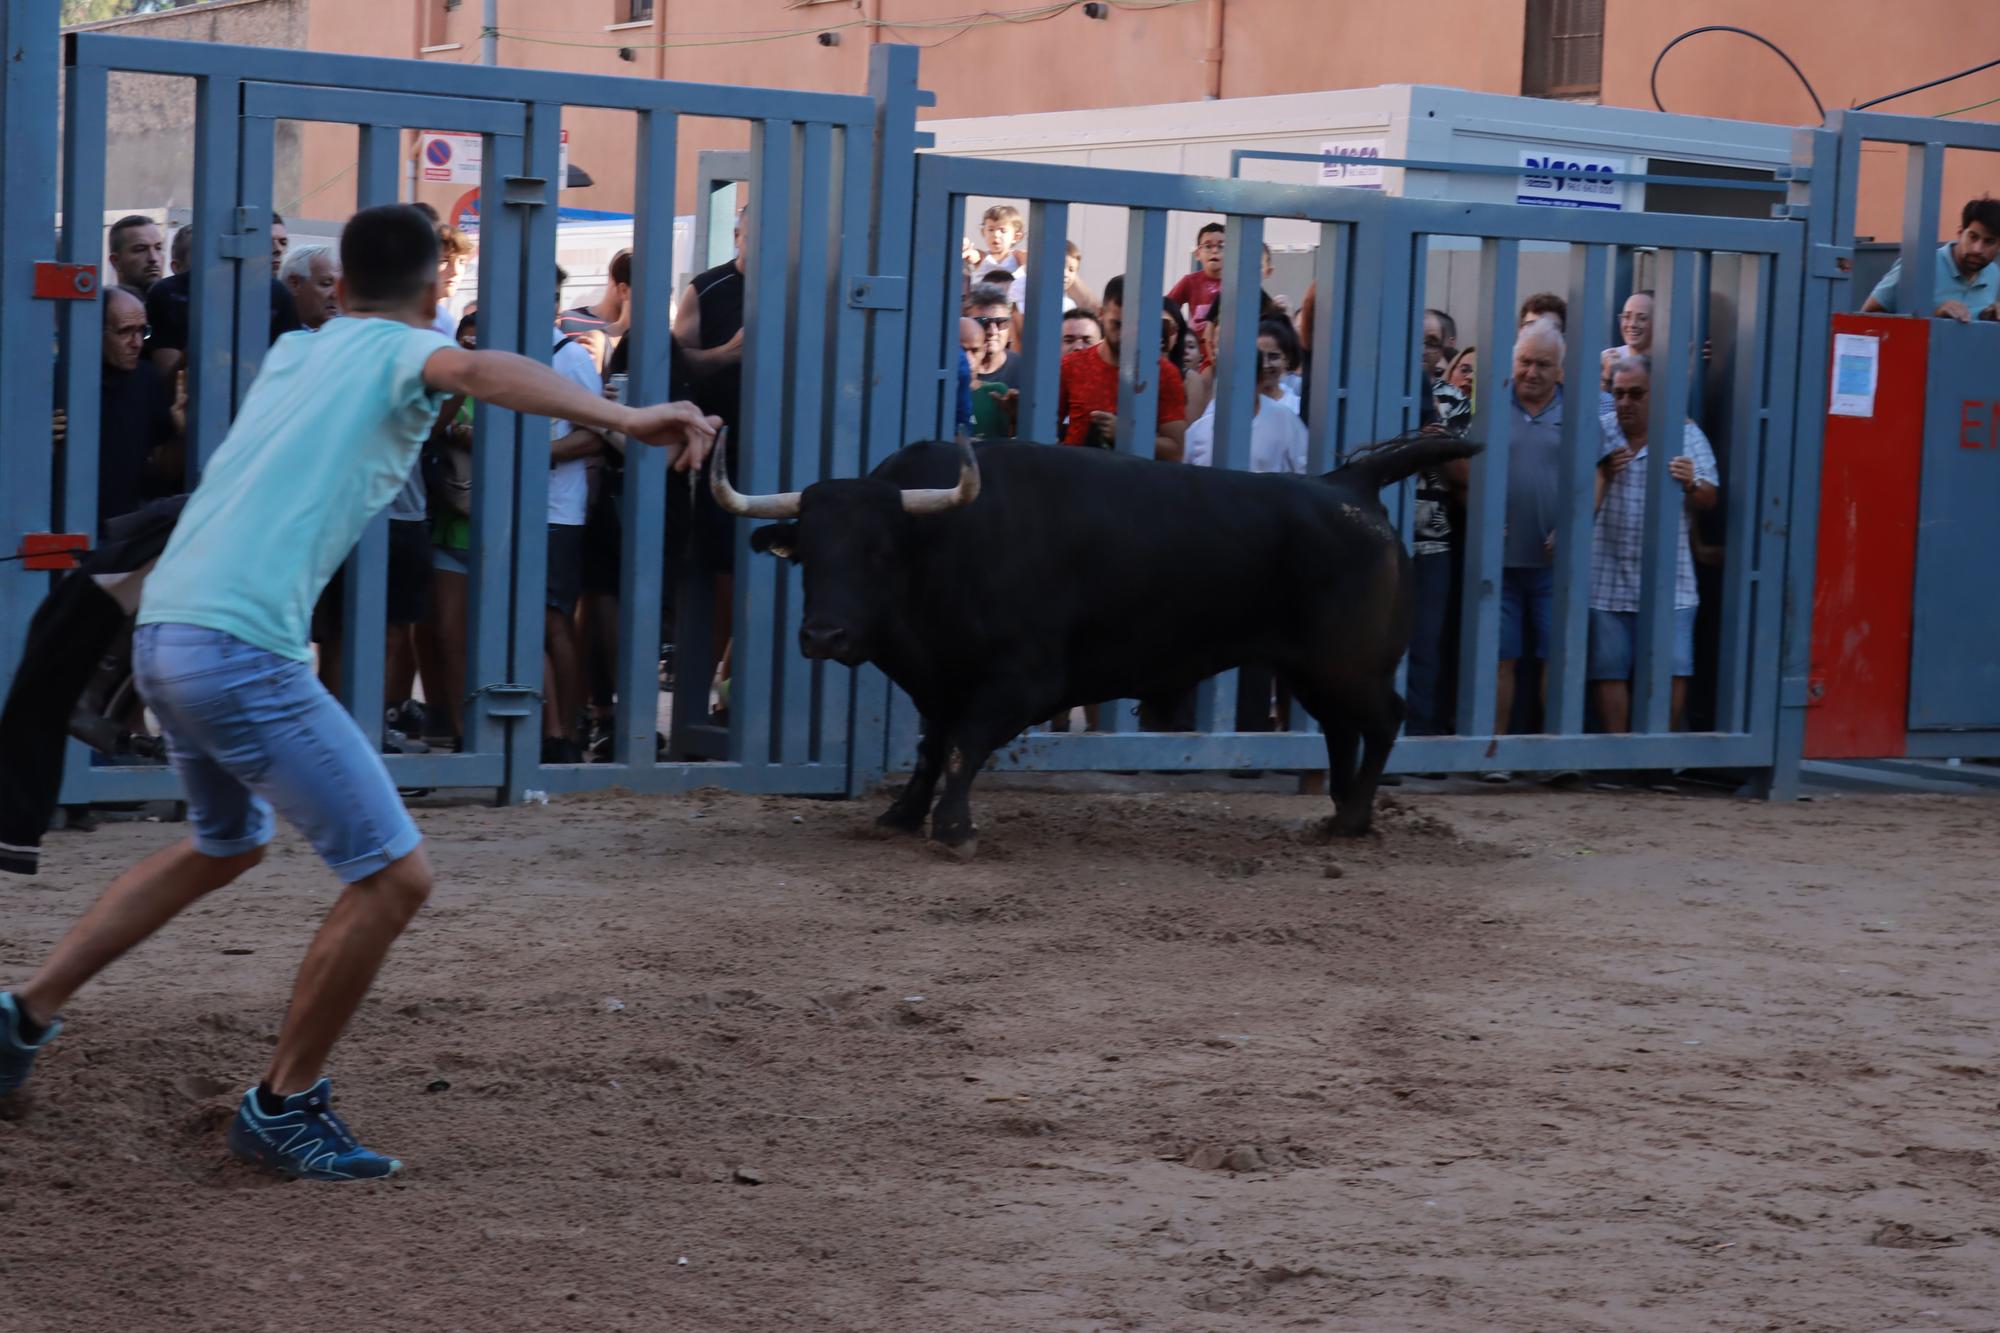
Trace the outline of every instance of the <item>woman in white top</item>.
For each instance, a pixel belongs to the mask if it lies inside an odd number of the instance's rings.
[[[1304,474],[1309,442],[1305,425],[1294,408],[1285,404],[1281,382],[1288,365],[1296,364],[1298,356],[1296,333],[1283,321],[1268,320],[1259,325],[1257,392],[1253,398],[1249,471]],[[1202,416],[1187,429],[1185,463],[1210,466],[1215,453],[1215,403],[1211,401]]]

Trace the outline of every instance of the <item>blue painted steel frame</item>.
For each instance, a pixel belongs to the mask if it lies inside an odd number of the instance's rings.
[[[1154,174],[930,155],[920,160],[912,275],[912,352],[905,439],[936,437],[948,424],[958,288],[956,241],[968,197],[1024,198],[1046,226],[1060,204],[1125,206],[1130,212],[1131,292],[1159,281],[1164,215],[1169,209],[1223,214],[1234,262],[1225,278],[1225,348],[1217,390],[1219,464],[1247,463],[1250,377],[1231,374],[1254,345],[1255,254],[1263,219],[1280,216],[1322,223],[1312,372],[1316,418],[1309,430],[1315,464],[1417,422],[1419,273],[1429,236],[1482,237],[1488,347],[1512,347],[1519,248],[1524,241],[1561,241],[1573,246],[1571,302],[1608,320],[1620,253],[1642,247],[1666,251],[1657,344],[1694,346],[1707,252],[1744,254],[1750,273],[1741,287],[1738,423],[1752,427],[1731,454],[1732,540],[1724,593],[1723,730],[1682,734],[1667,729],[1680,488],[1665,475],[1675,448],[1651,458],[1636,733],[1616,736],[1583,734],[1594,469],[1602,446],[1597,426],[1596,349],[1580,339],[1567,358],[1573,405],[1566,417],[1556,568],[1560,620],[1552,663],[1551,733],[1537,736],[1496,735],[1494,684],[1507,447],[1507,413],[1483,413],[1484,455],[1475,462],[1464,598],[1459,736],[1405,739],[1391,757],[1393,770],[1709,767],[1770,771],[1774,763],[1780,622],[1778,599],[1753,595],[1783,570],[1792,420],[1788,400],[1799,354],[1789,313],[1797,286],[1772,279],[1803,267],[1802,229],[1786,222],[1651,214],[1616,214],[1414,199],[1269,182],[1200,180]],[[1201,734],[1126,734],[1120,707],[1100,735],[1029,732],[998,757],[999,768],[1321,768],[1324,750],[1312,733],[1233,733],[1234,690],[1220,679],[1203,694]],[[1151,354],[1128,338],[1122,367],[1119,448],[1145,452]],[[1659,366],[1656,405],[1689,401],[1691,363]],[[1477,393],[1482,404],[1506,401],[1507,357],[1485,357]],[[1679,441],[1679,412],[1653,424],[1660,438]],[[1408,495],[1386,498],[1408,526]],[[1033,427],[1044,428],[1037,387]]]
[[[1810,667],[1811,615],[1815,589],[1819,518],[1819,480],[1828,389],[1830,319],[1834,313],[1856,309],[1851,277],[1839,265],[1853,256],[1864,143],[1898,144],[1906,149],[1899,305],[1908,310],[1931,310],[1935,298],[1933,256],[1942,214],[1942,154],[1951,149],[2000,154],[2000,124],[1837,110],[1818,128],[1795,132],[1789,198],[1779,213],[1804,222],[1807,238],[1804,264],[1775,273],[1782,309],[1788,284],[1799,316],[1801,348],[1797,369],[1797,419],[1787,515],[1763,514],[1763,530],[1767,535],[1775,521],[1788,525],[1790,557],[1785,568],[1783,651],[1772,795],[1790,797],[1800,791]],[[1906,732],[1904,753],[1911,757],[2000,757],[2000,731]],[[1968,582],[1968,605],[1986,605],[1982,586]],[[1951,634],[1951,626],[1916,625],[1915,634]]]
[[[222,437],[264,351],[273,119],[342,120],[359,125],[362,202],[394,199],[402,126],[488,133],[483,195],[492,200],[481,238],[480,345],[547,358],[550,346],[528,332],[552,326],[556,141],[564,105],[636,110],[640,120],[640,244],[649,254],[670,254],[678,115],[747,118],[759,142],[760,202],[752,227],[773,238],[768,272],[753,273],[747,435],[768,437],[751,464],[751,483],[808,484],[830,469],[846,475],[889,448],[865,443],[869,429],[894,436],[901,413],[874,411],[864,382],[871,335],[895,349],[903,312],[842,298],[861,283],[859,268],[898,275],[909,230],[876,226],[869,251],[858,248],[877,189],[910,179],[916,136],[915,52],[879,56],[872,98],[249,49],[79,33],[66,46],[77,133],[67,137],[69,218],[94,220],[65,237],[65,249],[96,263],[100,247],[106,74],[114,70],[189,77],[196,81],[198,256],[194,289],[190,483]],[[799,597],[781,597],[776,576],[751,565],[738,611],[738,659],[749,698],[769,691],[771,709],[738,709],[731,763],[657,764],[653,743],[666,458],[641,448],[627,464],[615,754],[609,765],[542,767],[538,751],[543,566],[546,559],[547,423],[484,407],[476,416],[468,709],[464,754],[390,757],[399,784],[495,786],[509,799],[532,787],[558,792],[612,784],[666,791],[719,783],[758,791],[841,792],[851,784],[850,672],[803,661],[794,646]],[[357,550],[347,588],[344,695],[364,723],[380,718],[385,525],[378,522]],[[173,795],[173,777],[163,769],[95,769],[76,763],[65,800]],[[666,393],[666,339],[647,340],[645,318],[635,321],[630,393],[644,401]],[[98,358],[66,360],[62,384],[86,406],[71,432],[94,439]],[[645,252],[634,256],[637,310],[670,308],[673,273]],[[65,510],[94,508],[94,451],[76,449]],[[95,303],[64,311],[65,333],[95,351]],[[54,95],[10,69],[8,94],[46,106]],[[56,30],[36,31],[53,85]],[[792,194],[827,228],[793,226]],[[26,615],[0,617],[12,639]],[[28,152],[14,151],[9,168],[30,166]],[[794,454],[794,431],[815,442]],[[9,21],[26,6],[7,0]]]

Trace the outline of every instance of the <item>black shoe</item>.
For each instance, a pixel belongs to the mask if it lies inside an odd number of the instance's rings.
[[[584,747],[586,762],[599,763],[610,762],[614,754],[614,736],[610,725],[606,722],[598,721],[590,728],[587,741]]]
[[[581,747],[574,741],[566,737],[544,737],[541,747],[540,762],[545,765],[562,764],[575,764],[584,762],[584,757]]]
[[[386,726],[411,737],[423,736],[430,720],[427,707],[413,699],[407,699],[387,708],[385,716]]]

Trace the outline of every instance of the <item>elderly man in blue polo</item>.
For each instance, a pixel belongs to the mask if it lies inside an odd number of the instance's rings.
[[[1931,315],[1960,321],[2000,319],[2000,266],[1993,262],[2000,254],[2000,201],[1984,196],[1964,204],[1959,234],[1936,250],[1935,296],[1941,301]],[[1910,313],[1898,310],[1897,300],[1901,276],[1900,260],[1877,285],[1863,306],[1863,313]]]

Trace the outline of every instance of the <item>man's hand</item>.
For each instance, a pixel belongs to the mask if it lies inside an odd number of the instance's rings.
[[[722,424],[720,417],[704,416],[692,403],[677,401],[630,409],[623,433],[631,439],[658,446],[679,447],[671,463],[673,470],[690,471],[701,467],[713,446],[716,434]]]
[[[60,409],[53,412],[52,419],[52,447],[60,450],[66,443],[67,425],[67,416],[66,411]]]
[[[184,368],[175,372],[175,397],[170,409],[170,417],[176,431],[182,436],[186,436],[188,425],[188,391],[186,370]]]
[[[1956,300],[1949,300],[1939,305],[1934,313],[1934,317],[1951,319],[1961,322],[1971,322],[1971,313],[1963,303]]]
[[[1091,414],[1091,424],[1089,435],[1091,441],[1107,446],[1114,444],[1116,437],[1117,419],[1114,413],[1094,410]]]
[[[1622,444],[1606,455],[1600,462],[1600,467],[1607,477],[1615,476],[1631,464],[1636,455],[1629,444]]]
[[[1694,464],[1691,458],[1684,455],[1671,460],[1668,468],[1670,476],[1681,485],[1685,492],[1694,490],[1697,484]]]
[[[1982,321],[1991,321],[2000,320],[2000,302],[1996,302],[1979,312],[1978,319]]]

